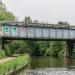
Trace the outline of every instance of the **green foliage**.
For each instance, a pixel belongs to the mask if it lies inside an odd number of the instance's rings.
[[[7,55],[10,54],[8,55],[15,54],[23,54],[27,53],[33,56],[55,56],[56,57],[65,56],[66,53],[65,48],[65,44],[67,43],[63,42],[57,41],[52,42],[54,41],[29,41],[31,40],[27,41],[22,41],[14,40],[14,41],[8,44],[7,45],[5,48],[7,52],[6,51]]]
[[[4,50],[0,50],[0,59],[6,57]]]
[[[41,54],[41,55],[46,56],[58,56],[56,57],[60,56],[58,57],[62,56],[65,56],[65,49],[64,45],[65,47],[65,42],[55,41],[44,41],[41,43],[40,41],[39,44],[40,46],[39,47]]]
[[[31,40],[27,41],[28,46],[30,50],[30,55],[35,56],[40,56],[40,52],[38,48],[39,48],[37,42],[37,41],[36,41]]]
[[[1,13],[0,14],[0,21],[14,21],[15,20],[15,16],[10,12],[6,11]]]
[[[0,3],[0,21],[14,21],[15,19],[15,17],[11,12],[7,11],[6,7],[4,6],[6,5],[1,2]]]
[[[57,26],[61,26],[68,27],[70,24],[68,22],[64,22],[60,21],[57,23]]]
[[[39,51],[40,51],[40,55],[42,56],[43,54],[43,57],[46,52],[48,47],[49,49],[49,41],[39,41],[37,42]]]
[[[7,56],[11,56],[12,55],[11,51],[8,47],[8,45],[5,45],[5,53]]]
[[[72,57],[75,58],[75,43],[72,51]]]
[[[32,50],[31,49],[26,41],[20,41],[14,40],[14,41],[8,44],[7,45],[9,49],[10,51],[11,49],[11,53],[14,54],[22,54],[29,53],[30,54]],[[5,48],[6,48],[6,47],[5,46]]]
[[[65,52],[65,47],[64,49],[65,43],[63,42],[60,43],[60,41],[57,41],[53,42],[53,41],[49,43],[49,47],[46,49],[45,56],[53,56],[58,57],[59,56],[63,56]]]
[[[29,56],[26,54],[27,55],[19,56],[16,58],[12,60],[0,65],[0,74],[3,75],[7,75],[7,73],[11,73],[9,72],[14,71],[17,69],[23,66],[28,64],[29,62]],[[16,61],[17,61],[17,62],[16,63]]]

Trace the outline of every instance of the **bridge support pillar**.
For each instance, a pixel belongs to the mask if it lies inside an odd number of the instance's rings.
[[[2,48],[2,37],[0,37],[0,51]]]
[[[74,41],[67,41],[67,45],[66,49],[67,47],[66,52],[66,56],[70,58],[72,57],[72,51],[74,43]]]

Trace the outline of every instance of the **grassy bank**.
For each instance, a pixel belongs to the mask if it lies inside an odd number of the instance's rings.
[[[0,75],[6,75],[6,74],[11,72],[14,71],[20,67],[24,65],[27,65],[29,61],[29,57],[26,53],[26,55],[19,56],[16,58],[10,61],[0,65]]]

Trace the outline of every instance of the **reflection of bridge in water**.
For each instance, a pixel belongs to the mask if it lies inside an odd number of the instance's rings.
[[[67,26],[69,27],[60,26],[62,27],[50,24],[33,24],[35,23],[30,24],[26,24],[22,22],[23,23],[17,22],[19,23],[14,22],[16,23],[12,22],[7,23],[1,24],[0,29],[0,35],[2,38],[3,39],[21,39],[36,40],[45,40],[58,41],[56,40],[61,41],[66,41],[67,43],[67,51],[66,49],[67,53],[67,56],[70,57],[71,57],[72,53],[72,50],[75,39],[75,27],[73,26]],[[2,41],[1,39],[0,44],[2,44],[1,40]]]

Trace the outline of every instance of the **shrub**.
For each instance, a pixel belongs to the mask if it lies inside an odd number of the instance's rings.
[[[10,51],[8,45],[5,45],[5,53],[7,56],[11,56],[12,55],[11,50]]]
[[[6,57],[4,50],[0,50],[0,59]]]

